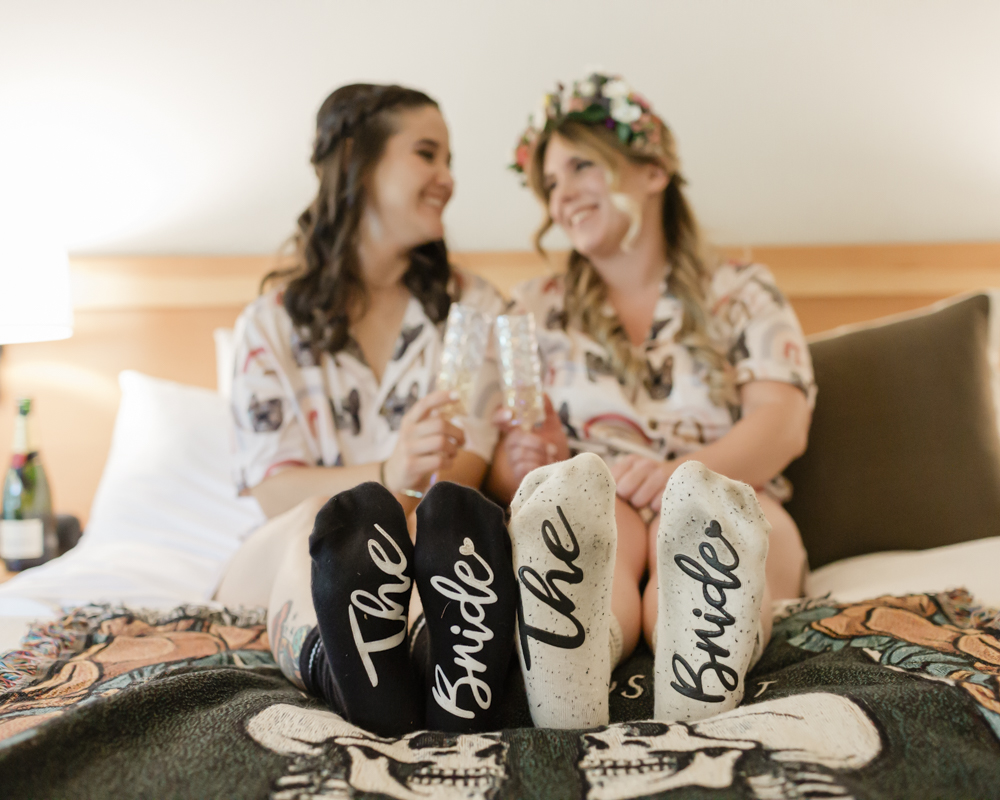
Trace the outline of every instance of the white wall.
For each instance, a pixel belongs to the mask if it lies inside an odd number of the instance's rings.
[[[457,249],[524,248],[539,215],[533,201],[504,166],[528,113],[556,79],[571,80],[593,63],[618,71],[647,96],[676,132],[692,198],[706,228],[721,244],[1000,240],[1000,2],[903,0],[607,0],[352,0],[175,0],[154,3],[135,0],[0,0],[0,219],[41,221],[76,253],[260,253],[276,249],[314,189],[308,158],[314,111],[332,87],[357,80],[402,82],[424,89],[439,99],[452,128],[458,191],[448,214],[450,244]]]

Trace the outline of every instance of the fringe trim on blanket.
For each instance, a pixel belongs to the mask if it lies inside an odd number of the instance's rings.
[[[933,598],[951,623],[958,627],[971,629],[1000,631],[1000,610],[979,604],[964,587],[937,594],[929,594],[925,596]],[[773,622],[777,623],[797,614],[817,608],[845,608],[865,601],[846,603],[835,601],[828,594],[821,597],[808,597],[795,600],[779,601],[775,603]]]
[[[92,643],[92,636],[102,623],[113,618],[126,616],[153,626],[164,625],[181,619],[194,618],[213,624],[241,627],[265,624],[267,611],[262,608],[241,608],[236,610],[196,605],[182,605],[170,610],[135,608],[129,608],[119,604],[93,604],[67,610],[66,616],[57,620],[33,624],[22,642],[22,649],[11,651],[0,656],[0,692],[19,689],[47,673],[52,665],[80,653]]]
[[[778,601],[774,602],[772,622],[776,624],[792,616],[815,608],[836,606],[835,601],[831,600],[829,594],[819,597],[806,597],[797,599]]]
[[[1000,631],[1000,610],[978,604],[966,589],[962,588],[938,594],[934,596],[938,604],[951,623],[958,627],[983,630],[995,630]]]

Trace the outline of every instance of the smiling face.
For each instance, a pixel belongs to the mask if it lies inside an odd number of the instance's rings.
[[[399,111],[394,115],[395,131],[387,141],[383,153],[370,177],[370,199],[366,212],[367,232],[374,240],[402,251],[443,238],[444,232],[442,213],[453,193],[454,185],[450,167],[451,156],[448,130],[440,111],[430,105]]]
[[[632,162],[616,152],[599,153],[597,149],[555,133],[547,144],[542,165],[542,191],[552,221],[565,231],[574,249],[588,258],[609,257],[619,252],[638,236],[645,225],[657,225],[658,201],[667,183],[666,172],[658,165]]]

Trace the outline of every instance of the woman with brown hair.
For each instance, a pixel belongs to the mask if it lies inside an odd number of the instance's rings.
[[[547,414],[543,424],[528,431],[506,424],[487,483],[494,495],[512,503],[511,534],[521,597],[519,649],[535,720],[567,727],[606,723],[608,673],[595,663],[603,642],[586,659],[575,652],[587,637],[610,640],[610,667],[632,651],[643,633],[655,652],[657,718],[704,716],[738,703],[753,651],[767,641],[770,627],[769,601],[799,596],[806,558],[796,526],[780,504],[789,490],[779,473],[805,448],[815,390],[808,351],[793,311],[761,264],[725,263],[706,246],[686,198],[673,135],[647,102],[616,76],[596,74],[547,96],[517,145],[514,164],[546,211],[535,245],[553,224],[563,229],[572,245],[566,273],[522,284],[513,291],[515,310],[535,315],[542,358]],[[564,713],[552,699],[552,682],[579,685],[584,668],[597,672],[590,701],[569,703],[581,714]],[[579,616],[590,598],[607,596],[604,607],[594,606]]]
[[[267,276],[266,289],[238,318],[232,404],[239,486],[255,497],[271,520],[250,537],[227,570],[216,597],[227,604],[267,605],[270,644],[282,672],[297,685],[319,695],[347,719],[379,734],[401,734],[426,724],[454,730],[491,727],[511,647],[513,622],[509,545],[500,510],[472,489],[481,483],[497,437],[490,420],[496,391],[484,381],[474,388],[466,414],[452,418],[455,394],[432,390],[441,357],[443,326],[454,301],[494,316],[503,303],[491,286],[450,266],[444,241],[442,215],[454,189],[448,128],[435,101],[422,92],[398,86],[355,84],[335,90],[319,108],[312,159],[319,181],[319,193],[298,219],[293,267]],[[431,658],[427,687],[418,686],[410,665],[407,617],[420,607],[410,601],[415,581],[427,608],[444,606],[425,626]],[[477,619],[472,636],[480,644],[474,666],[454,656],[469,631],[468,613]],[[407,518],[426,494],[416,515],[415,544],[410,537]],[[475,531],[465,531],[463,515],[481,520]],[[455,594],[478,599],[448,604]]]

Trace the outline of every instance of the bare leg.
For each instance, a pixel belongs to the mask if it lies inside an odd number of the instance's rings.
[[[767,582],[774,600],[796,599],[802,596],[803,584],[807,567],[806,554],[799,531],[794,521],[781,504],[772,497],[762,492],[757,492],[757,498],[761,508],[771,526],[769,553],[766,565]]]
[[[765,567],[766,579],[762,620],[765,645],[770,637],[773,620],[772,601],[798,598],[802,596],[804,581],[808,567],[806,552],[797,525],[781,504],[771,496],[757,491],[757,499],[764,514],[771,526],[768,556]]]
[[[318,624],[311,593],[311,574],[312,564],[308,544],[316,512],[322,503],[314,511],[308,525],[289,531],[289,551],[281,562],[268,605],[268,634],[272,652],[276,661],[285,677],[300,688],[305,688],[299,667],[299,658],[306,636]],[[303,503],[313,503],[309,499]]]
[[[637,511],[625,501],[616,496],[617,552],[612,587],[612,612],[622,629],[622,661],[630,655],[637,644],[642,629],[643,611],[639,585],[647,565],[647,531]]]
[[[252,533],[242,545],[228,565],[214,597],[219,602],[231,607],[267,607],[270,602],[272,589],[285,556],[292,547],[293,540],[304,530],[306,537],[312,529],[315,517],[327,498],[315,497],[304,501],[288,511],[269,520]]]
[[[647,528],[647,561],[649,578],[642,596],[642,629],[643,635],[651,650],[655,652],[654,639],[654,632],[656,628],[658,604],[657,536],[659,525],[659,516],[655,516],[650,522]]]

